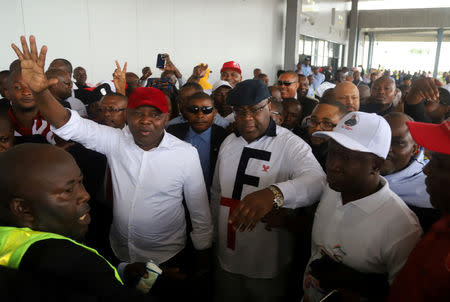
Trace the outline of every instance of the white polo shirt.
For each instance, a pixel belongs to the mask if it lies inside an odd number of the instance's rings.
[[[293,235],[285,229],[277,228],[267,231],[264,223],[258,223],[253,231],[233,232],[228,224],[228,219],[233,208],[248,194],[275,184],[282,191],[285,201],[285,207],[294,208],[308,206],[319,200],[325,183],[325,175],[321,167],[313,155],[308,144],[287,129],[277,126],[271,120],[271,133],[249,144],[243,137],[230,134],[221,145],[216,165],[214,179],[211,191],[211,208],[218,237],[218,260],[223,269],[232,273],[244,275],[251,278],[274,278],[292,261],[292,245]]]
[[[111,245],[118,258],[126,262],[144,262],[152,260],[159,264],[171,258],[184,248],[186,239],[186,226],[184,209],[182,202],[184,195],[194,229],[190,234],[195,248],[200,250],[211,247],[213,232],[209,204],[197,149],[166,132],[158,147],[145,151],[136,145],[127,125],[122,130],[108,127],[80,117],[75,111],[71,111],[70,121],[58,129],[52,128],[56,134],[66,140],[74,140],[89,148],[106,155],[111,171],[114,204],[113,211],[113,222],[110,235]]]
[[[316,212],[312,232],[312,246],[311,257],[305,272],[303,288],[310,301],[319,301],[324,296],[325,292],[318,288],[318,281],[309,274],[309,263],[321,257],[321,252],[325,252],[336,261],[340,262],[362,273],[388,273],[390,285],[406,261],[409,254],[419,240],[422,234],[422,230],[416,216],[408,207],[395,193],[391,191],[387,181],[381,176],[382,188],[373,194],[358,200],[342,205],[341,193],[333,190],[327,185]]]

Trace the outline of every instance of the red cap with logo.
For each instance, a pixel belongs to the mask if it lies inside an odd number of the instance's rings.
[[[152,106],[158,109],[163,113],[167,113],[169,109],[168,102],[164,93],[158,89],[150,87],[138,87],[133,91],[129,97],[128,102],[128,108],[131,109],[146,105]]]
[[[440,124],[436,124],[416,122],[407,122],[410,132],[413,138],[417,143],[425,148],[436,152],[450,155],[450,121],[448,120]]]
[[[221,72],[225,69],[232,69],[236,71],[240,74],[242,73],[241,69],[240,64],[234,61],[228,61],[230,62],[225,62],[222,67],[220,71]]]

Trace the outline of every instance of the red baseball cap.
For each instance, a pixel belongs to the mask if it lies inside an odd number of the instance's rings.
[[[407,122],[410,132],[413,138],[417,143],[425,148],[436,152],[450,155],[450,121],[448,120],[440,124],[436,124],[416,122]]]
[[[133,109],[141,106],[148,105],[155,107],[163,113],[167,113],[169,109],[168,106],[168,102],[166,98],[164,93],[158,89],[150,87],[138,87],[133,91],[129,97],[128,102],[128,108]]]
[[[231,69],[235,70],[240,74],[242,73],[241,69],[240,64],[234,61],[228,61],[230,62],[225,62],[222,67],[220,71],[221,72],[225,69]]]

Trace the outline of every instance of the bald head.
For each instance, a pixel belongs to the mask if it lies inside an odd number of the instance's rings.
[[[60,69],[65,71],[69,73],[71,77],[73,69],[71,62],[67,60],[62,58],[59,58],[52,61],[49,66],[48,69]]]
[[[0,190],[4,193],[1,198],[3,203],[5,194],[26,199],[32,198],[32,192],[34,188],[39,188],[39,184],[46,181],[44,175],[51,173],[57,173],[57,165],[63,162],[70,162],[76,165],[75,161],[71,155],[65,151],[52,145],[42,144],[33,144],[27,143],[18,145],[1,154],[0,157],[0,165],[3,171],[10,171],[7,173],[0,173]]]
[[[81,172],[72,156],[62,149],[47,144],[22,144],[12,148],[5,152],[0,154],[0,165],[4,171],[10,172],[0,174],[0,190],[2,194],[0,198],[0,224],[21,227],[28,227],[34,230],[57,233],[75,239],[81,239],[86,232],[90,221],[88,201],[90,196],[84,189]]]
[[[360,107],[359,91],[357,87],[353,83],[348,81],[343,81],[345,82],[338,83],[334,89],[336,97],[336,100],[340,102],[346,106],[349,112],[350,111],[358,111]]]

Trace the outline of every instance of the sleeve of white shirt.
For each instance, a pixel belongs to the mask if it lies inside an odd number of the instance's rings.
[[[422,235],[422,229],[419,227],[410,229],[412,230],[402,238],[395,242],[387,251],[383,251],[383,256],[386,260],[386,265],[389,276],[388,278],[389,284],[393,284],[392,283],[397,275],[403,267],[406,262],[409,255],[416,245],[420,239]]]
[[[288,208],[295,208],[308,206],[318,201],[324,188],[326,179],[325,174],[313,154],[310,147],[300,138],[292,134],[286,142],[285,147],[285,152],[284,160],[285,168],[290,170],[289,180],[287,181],[275,184],[282,192],[284,199],[284,206]]]
[[[101,125],[93,121],[87,119],[81,118],[77,112],[73,110],[70,110],[71,116],[68,122],[60,128],[57,129],[51,125],[51,130],[60,137],[65,140],[72,140],[81,144],[87,148],[107,155],[113,148],[118,146],[121,130],[110,127],[109,126]]]
[[[211,218],[211,214],[205,185],[203,175],[197,150],[193,147],[189,149],[190,154],[187,158],[192,159],[186,161],[184,172],[184,195],[191,219],[193,229],[190,235],[195,249],[200,250],[210,248],[212,245],[213,230]]]

